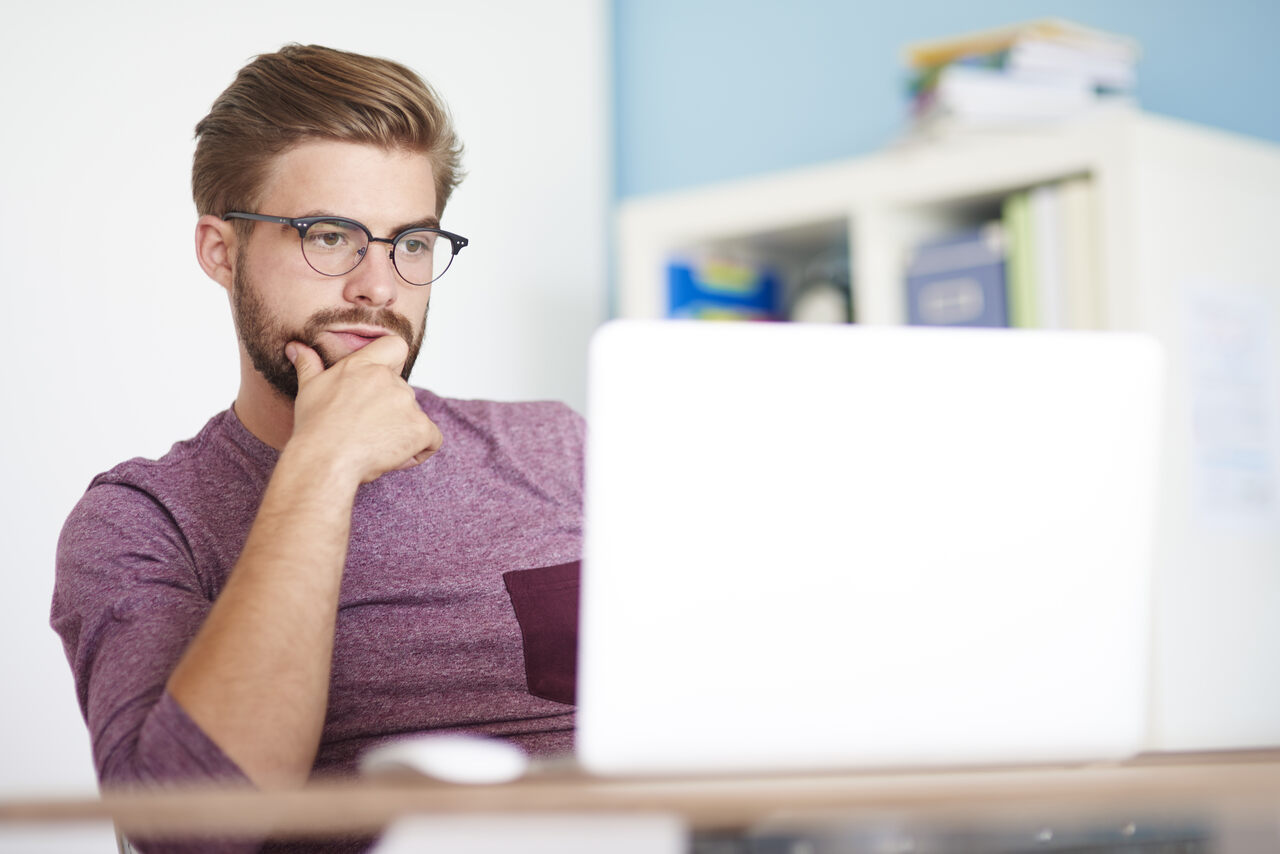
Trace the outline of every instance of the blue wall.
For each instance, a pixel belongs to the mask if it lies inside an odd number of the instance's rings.
[[[1052,15],[1137,38],[1143,47],[1137,96],[1144,109],[1280,142],[1280,49],[1280,0],[1067,0],[1054,4],[1030,0],[905,0],[883,3],[826,0],[613,0],[615,87],[615,193],[621,198],[856,155],[878,149],[902,131],[905,113],[903,44]]]

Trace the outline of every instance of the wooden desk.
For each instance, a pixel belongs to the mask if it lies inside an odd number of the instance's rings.
[[[200,787],[108,792],[102,798],[0,801],[0,827],[110,820],[126,835],[270,835],[308,837],[378,832],[398,818],[412,814],[659,813],[679,816],[691,830],[806,827],[820,822],[872,820],[891,816],[903,821],[1001,825],[1080,820],[1131,820],[1159,816],[1219,820],[1224,816],[1257,817],[1274,825],[1280,812],[1280,752],[1271,752],[1140,758],[1123,764],[1073,767],[951,770],[929,773],[819,774],[669,779],[596,779],[572,773],[542,775],[505,785],[449,785],[423,779],[372,780],[318,783],[292,791],[269,791]]]

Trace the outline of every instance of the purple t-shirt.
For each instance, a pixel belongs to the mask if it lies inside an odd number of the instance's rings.
[[[503,582],[505,573],[567,565],[580,559],[584,422],[563,404],[459,401],[417,390],[418,402],[446,437],[442,449],[421,466],[384,475],[358,490],[338,612],[328,711],[313,775],[350,773],[364,749],[393,735],[457,729],[506,737],[539,756],[572,750],[573,705],[531,693],[521,629],[511,595],[537,585],[538,573],[519,573],[519,586]],[[90,731],[96,768],[103,785],[182,779],[245,779],[242,773],[165,692],[166,680],[201,625],[237,561],[279,454],[251,434],[229,409],[211,419],[195,438],[178,443],[159,461],[134,459],[96,477],[64,526],[58,549],[52,617],[73,669],[77,695]],[[550,570],[557,590],[564,586],[564,573]]]

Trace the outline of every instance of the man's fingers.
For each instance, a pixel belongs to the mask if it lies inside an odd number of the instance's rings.
[[[378,338],[359,350],[356,354],[367,360],[390,367],[398,374],[402,371],[408,355],[408,345],[399,335],[389,334]]]
[[[436,453],[439,449],[424,449],[399,465],[396,470],[406,470],[417,466],[424,462]]]
[[[324,371],[323,361],[317,353],[309,347],[297,341],[293,341],[286,345],[285,352],[295,368],[300,388],[313,378]]]
[[[284,347],[297,372],[299,392],[294,411],[294,435],[307,434],[344,451],[344,459],[352,465],[351,472],[367,483],[395,468],[407,468],[427,460],[441,445],[442,435],[421,408],[414,393],[400,375],[407,357],[408,346],[400,336],[386,335],[338,359],[327,369],[318,352],[295,339]]]
[[[397,466],[397,470],[405,470],[416,466],[424,462],[439,451],[443,443],[443,436],[437,426],[428,420],[427,423],[428,429],[425,434],[426,444],[421,450]]]

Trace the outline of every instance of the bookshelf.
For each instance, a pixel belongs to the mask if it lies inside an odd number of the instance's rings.
[[[1154,566],[1149,744],[1152,750],[1236,749],[1280,745],[1280,682],[1272,677],[1280,640],[1280,395],[1280,147],[1118,106],[1052,129],[908,144],[856,159],[625,201],[618,214],[616,313],[625,317],[665,317],[666,261],[674,253],[706,252],[762,258],[777,267],[786,290],[814,255],[843,253],[851,275],[854,320],[869,324],[902,324],[907,318],[904,275],[911,251],[921,243],[997,218],[1009,194],[1071,179],[1087,179],[1091,191],[1098,328],[1151,332],[1166,346],[1168,370],[1162,476]]]

